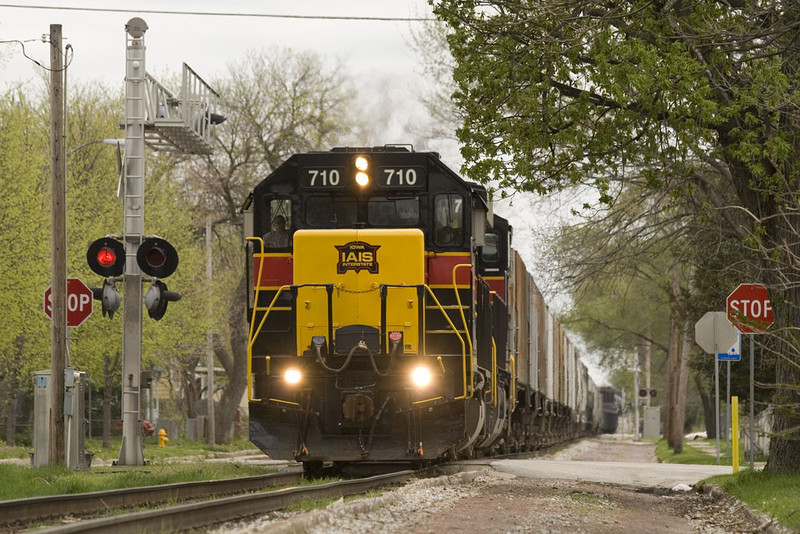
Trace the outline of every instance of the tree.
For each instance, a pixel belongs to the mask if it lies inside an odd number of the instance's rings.
[[[760,254],[765,277],[777,301],[779,321],[772,340],[778,357],[775,432],[771,445],[769,470],[800,471],[800,393],[794,385],[798,382],[796,325],[800,323],[800,279],[792,263],[800,254],[800,243],[797,239],[797,176],[800,165],[797,140],[799,87],[797,24],[800,6],[779,0],[698,1],[689,6],[683,1],[629,1],[604,5],[590,0],[568,0],[557,3],[529,1],[512,2],[443,0],[435,5],[435,12],[453,28],[449,43],[457,64],[454,77],[459,87],[453,96],[467,117],[459,133],[468,176],[496,180],[519,189],[544,192],[583,182],[595,186],[602,201],[610,201],[609,184],[623,180],[632,169],[655,188],[677,191],[690,185],[710,190],[710,177],[737,197],[737,205],[709,205],[730,219],[729,230]]]
[[[49,283],[49,264],[46,260],[49,256],[49,212],[44,206],[50,203],[44,198],[47,190],[47,165],[48,127],[42,106],[18,86],[0,95],[0,247],[4,251],[0,256],[0,291],[4,304],[0,310],[0,366],[3,370],[5,415],[6,419],[6,441],[14,442],[18,386],[32,384],[21,377],[32,376],[34,370],[49,367],[49,341],[47,320],[42,311],[42,296]]]

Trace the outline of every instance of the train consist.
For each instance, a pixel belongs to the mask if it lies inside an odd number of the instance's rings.
[[[433,153],[415,152],[406,146],[344,148],[293,155],[253,189],[246,211],[250,330],[248,349],[250,439],[272,458],[298,460],[309,470],[319,469],[323,462],[423,461],[535,449],[597,431],[601,422],[602,400],[575,348],[550,310],[511,241],[512,231],[507,220],[491,213],[485,187],[462,179]]]

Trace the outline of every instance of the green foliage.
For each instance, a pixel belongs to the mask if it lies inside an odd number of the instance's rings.
[[[790,162],[797,158],[796,149],[780,125],[800,98],[796,69],[787,68],[780,55],[793,46],[790,28],[796,9],[785,10],[777,4],[763,8],[774,25],[770,42],[754,40],[759,29],[746,9],[735,10],[713,1],[696,2],[690,9],[636,1],[627,2],[619,11],[581,0],[572,0],[555,4],[454,1],[436,2],[434,12],[450,26],[449,45],[456,62],[454,99],[466,116],[460,132],[467,173],[480,181],[497,180],[502,185],[521,190],[549,191],[619,175],[627,168],[657,168],[662,173],[678,173],[686,160],[712,157],[733,158],[749,167],[770,191],[779,191],[779,184],[770,184],[772,172],[758,176],[767,163]]]
[[[0,359],[3,369],[24,375],[49,364],[49,323],[42,311],[44,290],[50,285],[50,268],[42,259],[50,257],[50,242],[49,237],[50,217],[47,119],[42,105],[30,99],[22,89],[13,89],[0,96],[0,248],[3,252],[0,256],[0,293],[5,304],[0,308]]]

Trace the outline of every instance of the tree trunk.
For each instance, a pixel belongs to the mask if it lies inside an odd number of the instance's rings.
[[[691,320],[686,320],[683,327],[682,338],[683,340],[680,359],[678,364],[677,391],[677,402],[675,414],[673,434],[673,451],[676,455],[681,453],[684,439],[685,424],[686,402],[688,387],[688,375],[689,373],[688,364],[691,354],[694,330]],[[690,297],[694,292],[694,283],[695,269],[692,265],[689,270],[689,275],[688,290]]]
[[[776,338],[776,352],[777,356],[776,375],[777,390],[773,402],[774,407],[773,434],[770,440],[769,459],[766,468],[771,472],[800,473],[800,370],[796,367],[800,364],[796,350],[797,345],[793,344],[784,337]],[[784,294],[785,302],[775,313],[775,317],[780,319],[780,324],[774,326],[785,327],[800,324],[800,310],[796,307],[800,299],[800,288],[795,287],[786,290]],[[789,336],[786,332],[782,336]]]
[[[696,375],[694,378],[696,386],[700,396],[703,409],[707,438],[712,439],[716,439],[716,431],[714,401],[712,396],[708,394],[700,377]]]
[[[235,293],[238,297],[231,299],[229,312],[230,322],[230,338],[232,358],[217,357],[226,369],[229,381],[222,393],[217,409],[215,436],[217,443],[228,443],[231,438],[235,415],[247,386],[247,350],[248,334],[246,318],[247,284],[247,278],[242,275]]]
[[[665,397],[665,421],[664,434],[670,448],[675,448],[674,436],[675,412],[677,403],[678,377],[678,362],[681,345],[681,336],[680,297],[681,293],[680,286],[680,265],[676,263],[673,267],[671,319],[668,353],[666,388]]]

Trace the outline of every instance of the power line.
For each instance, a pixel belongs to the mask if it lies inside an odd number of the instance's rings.
[[[213,12],[140,9],[109,8],[55,6],[8,4],[0,4],[0,7],[30,9],[111,13],[128,13],[203,16],[232,17],[263,18],[288,19],[314,20],[357,21],[398,22],[431,22],[436,20],[432,18],[414,17],[393,17],[359,16],[310,15],[253,13]]]

